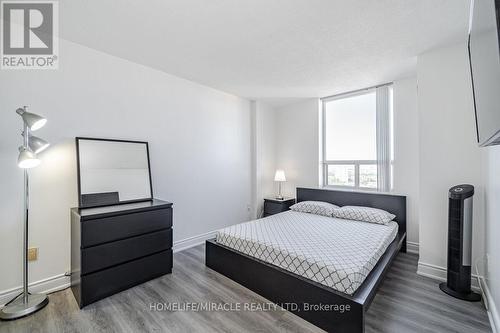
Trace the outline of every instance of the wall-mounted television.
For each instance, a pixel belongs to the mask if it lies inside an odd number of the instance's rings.
[[[500,144],[500,46],[499,48],[500,24],[499,18],[500,10],[500,0],[473,0],[471,6],[471,19],[469,29],[469,39],[468,44],[476,120],[477,135],[479,146],[485,146],[496,145]]]

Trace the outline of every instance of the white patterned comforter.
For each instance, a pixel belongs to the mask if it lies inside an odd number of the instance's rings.
[[[396,222],[392,221],[385,225],[341,219],[300,212],[288,211],[282,213],[221,229],[217,232],[216,241],[221,244],[309,279],[344,293],[352,295],[363,282],[397,234],[398,226]]]

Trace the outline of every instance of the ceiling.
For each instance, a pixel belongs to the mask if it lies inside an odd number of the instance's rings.
[[[221,0],[88,0],[84,1],[60,1],[60,33],[62,38],[187,79],[247,98],[265,100],[276,106],[305,97],[320,97],[374,85],[415,74],[416,55],[440,45],[464,40],[467,32],[469,0]]]

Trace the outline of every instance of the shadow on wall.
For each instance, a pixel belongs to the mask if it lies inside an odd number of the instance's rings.
[[[77,205],[77,184],[76,161],[76,154],[74,138],[68,138],[58,142],[54,143],[45,151],[40,154],[41,164],[30,171],[31,192],[32,196],[31,203],[31,207],[34,218],[49,215],[53,211],[61,209],[68,209]],[[36,211],[39,207],[40,211]]]

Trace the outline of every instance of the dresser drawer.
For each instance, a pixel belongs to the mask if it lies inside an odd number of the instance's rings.
[[[172,248],[172,228],[133,237],[118,241],[81,249],[81,274],[84,275],[90,273],[145,256],[154,253]]]
[[[171,273],[172,269],[172,250],[167,250],[155,254],[104,270],[83,276],[81,276],[81,285],[79,289],[80,294],[79,305],[81,307],[113,294],[167,273]]]
[[[122,215],[81,221],[81,247],[83,248],[139,235],[146,233],[168,228],[172,227],[172,208],[166,208]]]

